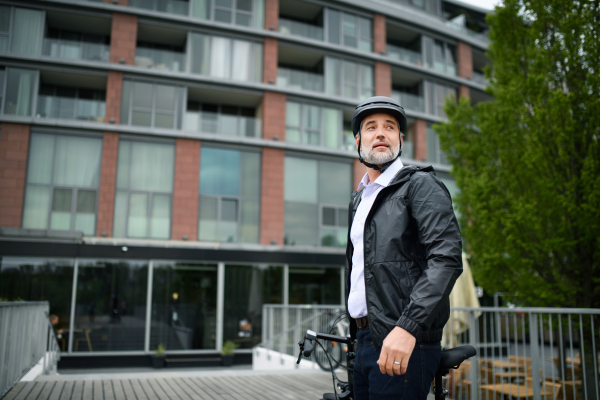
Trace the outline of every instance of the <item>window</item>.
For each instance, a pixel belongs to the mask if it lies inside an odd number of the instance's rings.
[[[150,10],[167,13],[181,15],[189,15],[189,2],[186,0],[129,0],[128,3],[129,6]],[[94,1],[99,1],[97,0],[91,0]]]
[[[150,349],[155,350],[161,342],[169,350],[187,350],[216,349],[217,303],[217,265],[213,264],[155,261],[153,265],[152,292],[152,318],[150,338]]]
[[[0,52],[8,51],[9,43],[9,36],[11,11],[11,7],[5,6],[0,6]]]
[[[260,264],[258,265],[226,265],[225,270],[224,304],[223,319],[223,342],[230,340],[237,344],[242,348],[250,349],[262,341],[262,316],[263,304],[283,304],[283,267]]]
[[[252,108],[211,104],[205,104],[194,101],[188,101],[187,110],[185,116],[185,130],[195,132],[214,133],[245,137],[261,137],[262,129],[261,120],[255,117],[256,111]]]
[[[23,216],[23,228],[81,231],[87,236],[93,236],[95,232],[96,212],[100,175],[102,140],[98,138],[92,138],[32,133],[31,135]]]
[[[148,261],[116,260],[101,260],[79,259],[77,276],[76,299],[72,351],[77,352],[94,352],[111,351],[144,350],[147,299]]]
[[[289,304],[307,304],[336,305],[343,304],[341,293],[342,291],[342,277],[343,272],[342,268],[318,268],[295,266],[290,265],[289,270]]]
[[[36,117],[47,118],[72,119],[90,121],[103,122],[105,115],[105,91],[99,90],[84,89],[42,84],[40,88],[40,92],[37,102],[37,110]]]
[[[44,11],[21,8],[1,6],[0,9],[0,51],[9,51],[16,54],[31,55],[40,55],[44,27]]]
[[[425,52],[426,64],[428,68],[431,68],[439,72],[455,76],[457,75],[456,54],[456,47],[453,45],[439,40],[435,40],[429,37],[424,37]]]
[[[260,153],[202,146],[200,160],[199,209],[199,229],[198,238],[202,241],[259,243],[260,199]]]
[[[2,71],[2,77],[6,76],[6,92],[4,98],[4,114],[26,116],[30,116],[32,111],[32,105],[36,80],[37,72],[32,70],[17,68],[6,68],[6,74]],[[4,86],[4,78],[1,85]]]
[[[199,74],[211,76],[216,78],[259,82],[262,80],[262,45],[258,43],[196,33],[191,33],[191,40],[190,52],[191,64],[191,72]]]
[[[347,233],[348,205],[352,188],[352,168],[350,164],[287,156],[285,160],[285,180],[284,187],[285,209],[285,245],[297,245],[346,247]]]
[[[357,99],[367,98],[373,96],[374,91],[373,76],[373,70],[372,66],[330,57],[326,57],[325,77],[326,85],[326,93],[333,96],[340,96],[348,98]]]
[[[142,67],[179,72],[185,70],[185,52],[183,47],[153,43],[139,42],[138,41],[135,52],[135,65]]]
[[[102,35],[71,31],[49,27],[43,41],[43,55],[53,57],[77,60],[82,60],[101,61],[108,62],[110,51],[110,37],[107,35]]]
[[[432,124],[428,123],[426,128],[427,142],[427,161],[438,164],[449,165],[449,162],[444,152],[441,150],[438,135],[432,127]]]
[[[429,97],[428,106],[429,104],[428,111],[430,113],[436,115],[440,117],[446,117],[443,107],[446,100],[450,95],[452,98],[456,99],[456,89],[452,87],[437,83],[430,82],[426,82],[426,86],[428,87]]]
[[[121,112],[121,124],[125,124],[158,128],[177,129],[181,129],[181,122],[180,109],[183,102],[183,88],[162,84],[127,80],[123,82],[123,90]]]
[[[175,146],[171,143],[157,143],[122,140],[119,145],[113,231],[113,237],[119,237],[169,239],[170,235]]]
[[[371,19],[354,15],[349,13],[328,9],[326,10],[327,32],[327,41],[331,43],[340,44],[346,47],[356,48],[363,51],[371,52],[373,45],[373,32]]]
[[[289,101],[286,104],[286,141],[290,142],[329,147],[330,148],[340,148],[341,138],[341,123],[342,119],[341,110],[337,109]]]
[[[217,22],[232,24],[260,29],[264,29],[264,0],[191,0],[192,4],[192,16],[201,19],[213,20]]]

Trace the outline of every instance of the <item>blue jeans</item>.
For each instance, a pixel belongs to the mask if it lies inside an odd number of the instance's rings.
[[[396,375],[392,377],[386,374],[382,374],[377,363],[382,347],[373,346],[370,328],[366,327],[358,330],[357,337],[356,357],[354,367],[354,400],[399,400],[403,399],[410,400],[426,399],[436,372],[439,367],[441,355],[441,347],[440,342],[417,342],[409,361],[407,372],[403,375]]]

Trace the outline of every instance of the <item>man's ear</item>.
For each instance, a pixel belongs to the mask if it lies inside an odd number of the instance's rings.
[[[358,149],[360,137],[360,133],[359,132],[356,136],[355,134],[355,138],[356,148]]]
[[[400,139],[400,148],[403,148],[403,137],[401,134]]]

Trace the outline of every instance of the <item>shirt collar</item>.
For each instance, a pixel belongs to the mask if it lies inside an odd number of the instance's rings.
[[[399,157],[375,180],[374,183],[384,187],[388,186],[391,181],[398,172],[403,168],[403,164]],[[367,187],[370,183],[368,173],[366,173],[359,184],[357,190],[359,191],[363,186]]]

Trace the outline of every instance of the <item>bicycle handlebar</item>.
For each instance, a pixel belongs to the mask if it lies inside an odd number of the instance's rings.
[[[336,342],[348,344],[352,344],[352,339],[349,337],[345,337],[334,335],[322,333],[318,333],[311,330],[307,330],[305,336],[300,340],[298,344],[300,348],[299,358],[298,356],[297,364],[299,364],[302,356],[306,357],[306,358],[310,357],[314,349],[313,341],[316,339],[321,339]]]

